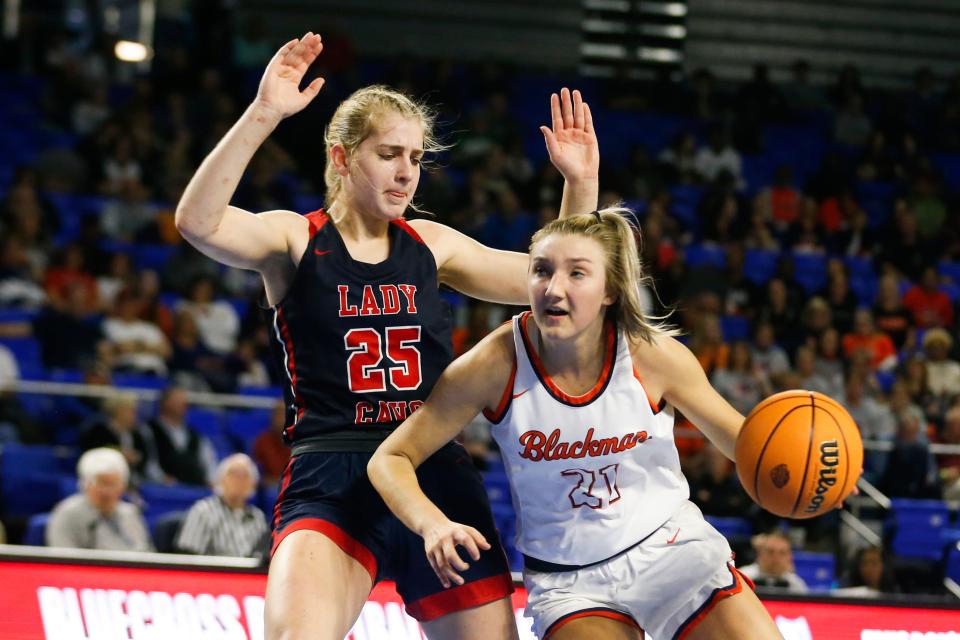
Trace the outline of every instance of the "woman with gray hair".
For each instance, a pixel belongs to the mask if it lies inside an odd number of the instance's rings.
[[[137,506],[120,500],[127,488],[129,477],[129,467],[123,455],[118,450],[107,448],[96,448],[88,451],[81,456],[77,466],[79,481],[79,492],[58,503],[52,512],[47,527],[45,536],[47,546],[110,550],[152,551],[152,544],[146,524]]]
[[[258,556],[268,531],[264,514],[260,509],[246,502],[255,492],[259,476],[258,470],[250,457],[238,452],[223,459],[217,469],[216,476],[215,495],[197,501],[189,510],[176,542],[176,546],[180,551],[206,555],[252,557]]]

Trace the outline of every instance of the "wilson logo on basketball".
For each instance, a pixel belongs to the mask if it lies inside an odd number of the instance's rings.
[[[824,500],[824,495],[837,483],[836,472],[836,468],[839,462],[839,451],[837,440],[823,441],[820,446],[820,462],[822,466],[820,470],[815,493],[805,510],[807,513],[814,513],[819,510]]]
[[[790,476],[789,469],[786,464],[779,464],[770,471],[771,480],[776,488],[781,489],[789,482]]]

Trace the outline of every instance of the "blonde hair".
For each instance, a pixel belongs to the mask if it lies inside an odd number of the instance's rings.
[[[625,215],[633,216],[633,212],[623,207],[611,207],[599,211],[574,215],[552,221],[535,233],[530,244],[531,253],[536,244],[554,234],[579,235],[591,238],[598,242],[603,249],[606,259],[605,275],[608,294],[615,295],[617,300],[608,308],[607,313],[627,335],[631,340],[652,342],[658,336],[680,336],[680,330],[663,322],[670,316],[646,316],[643,312],[640,293],[642,285],[653,286],[652,278],[642,272],[638,241],[641,233],[626,220]]]
[[[326,191],[326,208],[330,208],[339,196],[342,189],[342,180],[330,158],[330,151],[334,145],[342,145],[348,158],[375,129],[379,118],[388,113],[395,113],[407,118],[418,120],[423,129],[423,144],[425,153],[435,153],[449,148],[439,142],[434,133],[435,115],[430,108],[400,92],[383,85],[371,85],[356,91],[339,105],[326,128],[324,135],[327,160],[324,176]],[[414,211],[420,211],[412,202],[410,206]]]

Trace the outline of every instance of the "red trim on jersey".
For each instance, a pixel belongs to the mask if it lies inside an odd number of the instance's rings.
[[[744,585],[743,578],[745,578],[734,566],[727,565],[733,577],[733,583],[727,587],[715,589],[708,599],[692,617],[687,619],[678,629],[673,638],[676,640],[682,640],[688,636],[696,626],[706,618],[716,604],[725,598],[735,595],[741,592]]]
[[[278,543],[276,539],[277,528],[281,518],[281,505],[284,499],[287,490],[291,480],[292,467],[296,458],[295,456],[291,456],[285,468],[281,477],[281,486],[276,499],[273,512],[273,523],[272,527],[273,531],[272,536],[274,540],[271,549],[271,556]]]
[[[428,622],[445,615],[491,602],[510,595],[514,591],[513,582],[510,574],[506,573],[478,580],[445,590],[406,604],[406,612],[420,622]]]
[[[645,632],[633,618],[626,614],[617,611],[605,609],[592,609],[572,613],[560,618],[549,627],[544,636],[543,640],[549,638],[558,630],[571,621],[588,617],[601,617],[621,622],[638,630],[641,635],[641,639],[645,637]]]
[[[649,406],[654,414],[659,413],[666,405],[665,399],[661,397],[660,404],[654,403],[648,392],[636,367],[633,367],[633,375],[643,388],[648,401]]]
[[[278,329],[284,344],[284,348],[287,358],[286,366],[288,371],[290,380],[294,406],[296,407],[296,416],[293,424],[288,426],[287,430],[288,437],[292,436],[295,427],[304,414],[305,410],[301,397],[298,391],[297,385],[298,377],[296,367],[294,351],[294,345],[290,336],[289,328],[284,316],[282,305],[276,307]]]
[[[505,415],[511,403],[513,396],[514,385],[517,372],[517,366],[516,355],[514,352],[514,358],[510,375],[499,402],[495,410],[491,410],[485,406],[483,409],[483,415],[492,423],[499,423]]]
[[[312,239],[317,232],[329,221],[329,217],[322,208],[304,215],[309,223],[309,237]]]
[[[409,224],[404,218],[402,218],[391,221],[391,224],[397,225],[412,237],[418,242],[422,244],[427,245],[422,238]]]
[[[616,336],[612,322],[605,322],[606,342],[606,348],[603,367],[598,380],[594,386],[584,394],[577,396],[568,395],[555,384],[547,372],[539,356],[533,348],[527,329],[527,321],[532,312],[527,311],[520,317],[521,333],[530,361],[538,375],[553,396],[562,401],[572,405],[583,405],[593,401],[609,382],[615,359],[616,343]]]
[[[377,567],[377,560],[369,549],[346,532],[331,522],[320,518],[303,518],[294,521],[274,536],[275,538],[271,552],[271,556],[280,544],[287,536],[296,531],[305,530],[315,531],[324,535],[337,545],[342,551],[360,563],[370,576],[372,582],[376,583]]]

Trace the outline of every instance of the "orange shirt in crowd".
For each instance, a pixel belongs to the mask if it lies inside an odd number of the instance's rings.
[[[842,344],[845,356],[849,358],[853,353],[859,350],[864,350],[871,354],[871,367],[876,368],[891,356],[896,357],[896,349],[891,339],[884,333],[877,332],[867,336],[856,334],[848,334],[843,337]]]
[[[915,325],[920,328],[941,327],[949,328],[953,325],[954,316],[953,309],[949,297],[941,291],[930,292],[917,285],[910,288],[903,297],[903,304],[913,315]]]

